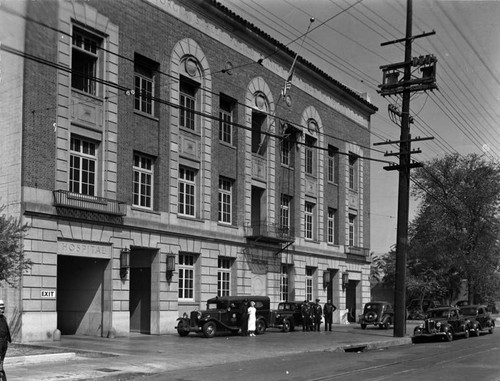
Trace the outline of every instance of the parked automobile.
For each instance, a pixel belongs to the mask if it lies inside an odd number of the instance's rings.
[[[423,323],[419,324],[414,330],[414,338],[416,339],[426,337],[439,337],[443,338],[447,341],[451,341],[458,336],[469,337],[470,327],[470,321],[465,318],[458,307],[447,306],[430,309],[426,312],[426,317]]]
[[[304,302],[296,301],[291,301],[287,302],[279,302],[277,310],[271,311],[271,321],[270,326],[276,328],[281,328],[285,332],[293,331],[297,327],[303,325],[303,320],[301,311],[301,307]],[[309,302],[311,310],[315,303],[313,302]]]
[[[225,297],[215,297],[207,300],[207,310],[196,310],[191,312],[189,317],[186,312],[182,317],[177,319],[178,323],[176,327],[177,331],[180,336],[186,336],[191,332],[202,333],[205,337],[210,338],[214,337],[220,331],[238,334],[243,326],[246,322],[247,316],[247,311],[250,301],[254,301],[256,310],[256,334],[263,334],[269,325],[270,317],[270,301],[269,297],[263,296],[229,296]]]
[[[487,332],[491,334],[493,333],[495,326],[495,320],[491,317],[491,313],[488,311],[488,307],[485,305],[468,305],[460,308],[465,318],[469,319],[471,323],[470,331],[474,336],[479,336],[481,332]]]
[[[441,305],[439,301],[430,299],[412,299],[409,303],[407,308],[407,312],[406,316],[408,320],[423,320],[428,309],[433,308],[439,307]]]
[[[364,309],[359,321],[362,329],[366,329],[367,325],[371,325],[372,324],[381,328],[388,329],[393,322],[394,318],[394,311],[391,303],[385,302],[370,302],[365,304]]]

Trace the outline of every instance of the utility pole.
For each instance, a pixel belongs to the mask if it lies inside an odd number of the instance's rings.
[[[399,156],[399,164],[383,168],[387,170],[399,170],[399,176],[396,256],[396,266],[394,300],[395,307],[394,322],[394,337],[403,337],[406,333],[406,268],[408,248],[408,229],[410,185],[410,169],[422,165],[411,161],[411,154],[422,152],[419,150],[411,151],[411,141],[427,140],[433,138],[411,139],[410,124],[414,121],[410,114],[410,98],[413,91],[431,90],[437,88],[435,82],[435,72],[437,59],[431,55],[412,59],[412,41],[417,38],[430,35],[435,33],[424,33],[418,36],[412,36],[412,0],[407,0],[406,34],[404,39],[383,43],[381,46],[405,41],[405,51],[404,62],[382,66],[384,77],[380,92],[382,96],[402,94],[402,112],[398,111],[394,105],[389,105],[389,111],[399,117],[401,127],[400,138],[399,142],[389,142],[375,143],[375,145],[400,143],[399,153],[386,153],[386,156],[393,155]],[[423,74],[422,78],[415,78],[412,72],[412,66],[417,66]],[[398,80],[401,72],[403,68],[403,81]]]

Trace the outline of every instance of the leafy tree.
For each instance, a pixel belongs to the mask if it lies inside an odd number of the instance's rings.
[[[477,302],[498,298],[498,289],[500,258],[500,249],[498,239],[500,231],[499,215],[500,207],[500,167],[498,163],[490,162],[475,154],[464,156],[453,154],[431,161],[414,173],[414,182],[416,186],[412,188],[412,193],[420,202],[418,214],[410,226],[408,268],[411,275],[423,278],[427,275],[436,282],[437,288],[442,295],[452,299],[459,289],[461,279],[467,279],[469,284],[470,300]]]
[[[21,240],[23,236],[29,228],[28,224],[23,224],[17,219],[11,216],[6,216],[5,214],[1,214],[5,208],[4,206],[0,206],[0,281],[4,281],[12,286],[16,286],[23,270],[30,268],[32,263],[31,260],[25,258],[21,245]]]

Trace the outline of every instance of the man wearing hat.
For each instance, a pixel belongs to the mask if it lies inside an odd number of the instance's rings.
[[[325,332],[328,328],[330,332],[331,330],[332,332],[332,327],[333,313],[337,308],[334,304],[333,305],[331,301],[330,298],[324,306],[324,310],[325,326]]]
[[[303,331],[309,331],[310,329],[311,322],[310,321],[310,315],[311,315],[309,303],[306,299],[302,304],[301,306],[302,324]]]
[[[8,345],[11,341],[11,337],[10,332],[7,321],[4,315],[5,308],[4,301],[0,299],[0,372],[4,374],[2,379],[5,379],[5,374],[3,366],[4,359],[7,351]]]
[[[316,303],[314,306],[314,329],[312,330],[319,332],[320,330],[321,321],[322,315],[322,308],[320,304],[320,299],[316,299]]]

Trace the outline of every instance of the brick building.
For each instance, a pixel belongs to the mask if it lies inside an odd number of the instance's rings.
[[[2,69],[0,87],[2,141],[0,145],[0,201],[8,211],[32,225],[23,243],[25,253],[34,263],[23,275],[19,288],[1,290],[18,341],[50,340],[56,328],[64,334],[106,335],[136,332],[159,334],[173,332],[177,316],[202,306],[213,295],[270,295],[274,308],[280,300],[331,299],[339,307],[335,320],[348,308],[356,315],[370,298],[369,266],[370,176],[369,168],[370,116],[378,110],[368,100],[300,57],[297,62],[291,87],[283,97],[282,90],[295,53],[215,1],[161,0],[5,1],[0,8],[0,22],[9,27],[0,32]]]

